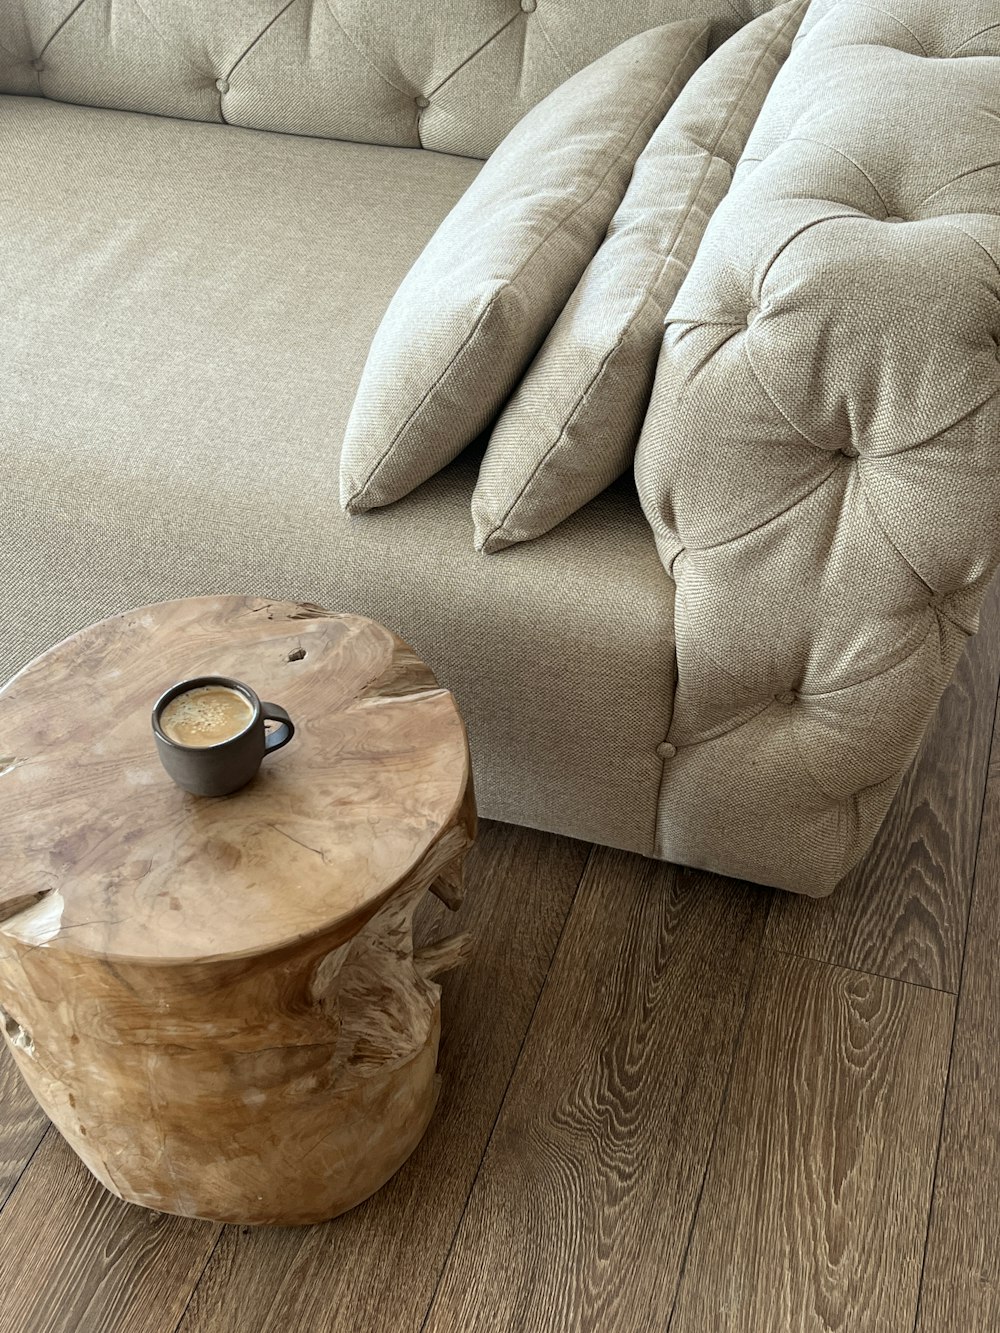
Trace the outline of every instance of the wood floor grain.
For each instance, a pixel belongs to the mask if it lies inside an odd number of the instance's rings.
[[[125,1203],[108,1193],[88,1172],[55,1130],[49,1131],[0,1216],[0,1333],[173,1333],[193,1286],[203,1268],[219,1231],[218,1225],[165,1216]]]
[[[599,1330],[618,1333],[666,1327],[687,1230],[695,1205],[763,931],[769,895],[757,889],[603,850],[596,852],[583,883],[427,1324],[428,1333]]]
[[[38,1146],[49,1123],[21,1078],[6,1046],[0,1039],[0,1210],[2,1208],[17,1180]]]
[[[449,914],[435,901],[423,905],[418,929],[427,939],[458,928],[471,931],[478,942],[469,966],[444,978],[441,1062],[442,1096],[424,1141],[398,1175],[366,1204],[330,1224],[305,1230],[227,1228],[183,1320],[183,1333],[307,1330],[311,1333],[413,1333],[421,1327],[443,1263],[467,1199],[590,850],[587,845],[523,829],[485,824],[468,860],[466,901],[458,914]]]
[[[1000,1012],[1000,738],[998,734],[988,789],[959,1007],[918,1320],[918,1333],[995,1333],[1000,1327]]]
[[[226,1228],[149,1213],[121,1203],[98,1186],[44,1120],[0,1047],[0,1333],[507,1333],[914,1333],[994,1333],[1000,1331],[1000,1055],[1000,739],[996,740],[978,862],[976,857],[1000,664],[1000,589],[992,590],[983,624],[871,856],[828,901],[794,898],[512,827],[487,825],[470,858],[469,893],[457,923],[434,901],[420,918],[423,941],[465,925],[480,940],[471,965],[444,979],[442,1097],[427,1138],[400,1174],[363,1207],[328,1225],[303,1231]]]
[[[669,1333],[912,1333],[952,1029],[954,1000],[949,994],[773,953],[761,960],[726,1106],[693,1233]]]
[[[821,900],[781,894],[769,924],[768,947],[953,992],[957,992],[1000,671],[1000,583],[997,579],[988,594],[981,617],[982,631],[972,639],[914,763],[869,854],[831,897]]]

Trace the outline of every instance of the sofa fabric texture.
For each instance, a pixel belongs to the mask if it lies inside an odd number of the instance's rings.
[[[478,460],[473,453],[401,503],[358,522],[346,519],[337,500],[337,449],[371,337],[397,284],[482,164],[468,158],[258,133],[141,115],[67,107],[35,98],[0,98],[0,468],[0,681],[55,641],[95,619],[152,601],[220,591],[296,599],[372,616],[402,635],[455,693],[469,728],[478,802],[484,814],[653,854],[661,761],[656,752],[668,725],[674,670],[672,589],[631,485],[624,483],[503,570],[473,553],[468,506]]]
[[[469,727],[479,802],[485,814],[816,895],[828,892],[868,846],[956,662],[1000,553],[1000,20],[996,0],[812,0],[669,311],[634,469],[648,525],[628,475],[542,536],[488,560],[471,549],[469,508],[482,442],[397,503],[353,521],[339,508],[338,452],[371,338],[403,277],[511,127],[558,84],[634,35],[679,19],[711,24],[710,50],[773,5],[767,0],[456,0],[453,6],[361,0],[8,0],[0,6],[0,94],[0,177],[0,676],[87,622],[156,599],[225,591],[313,601],[375,617],[405,637],[455,692]],[[737,148],[725,137],[696,149],[713,181]]]
[[[524,117],[491,157],[471,187],[441,225],[394,296],[372,344],[344,440],[340,467],[342,504],[355,514],[396,501],[455,458],[494,419],[567,299],[603,236],[628,184],[633,164],[674,98],[705,56],[709,28],[703,23],[681,22],[654,28],[625,42],[569,79]]]
[[[476,548],[492,552],[541,535],[581,507],[631,467],[652,388],[663,332],[663,317],[685,277],[711,214],[728,190],[735,167],[775,75],[788,54],[808,0],[789,0],[736,33],[692,75],[641,153],[626,192],[603,241],[493,429],[472,500]]]
[[[710,22],[715,46],[744,22],[770,6],[770,0],[450,0],[400,0],[375,4],[370,0],[191,0],[4,0],[0,7],[0,92],[282,132],[487,157],[528,110],[570,76],[624,40],[654,26],[683,18]]]
[[[724,865],[733,874],[812,892],[827,892],[866,849],[976,622],[983,591],[1000,558],[1000,21],[995,0],[946,7],[923,0],[882,0],[878,6],[814,2],[790,56],[775,80],[734,177],[669,313],[652,402],[636,460],[638,487],[665,566],[675,579],[678,680],[660,810],[658,854],[693,865]]]

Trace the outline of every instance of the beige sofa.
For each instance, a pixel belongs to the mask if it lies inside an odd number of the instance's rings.
[[[816,895],[828,892],[868,846],[953,668],[999,556],[1000,184],[994,163],[1000,97],[951,80],[949,64],[1000,83],[1000,16],[996,4],[887,0],[880,8],[814,0],[669,320],[638,464],[647,520],[629,475],[544,537],[491,557],[472,549],[469,501],[481,450],[474,447],[407,498],[355,519],[338,502],[338,450],[370,342],[396,286],[506,131],[568,75],[644,28],[694,14],[710,20],[712,50],[769,5],[763,0],[464,0],[457,4],[208,0],[202,5],[9,0],[0,9],[0,676],[85,623],[142,602],[220,590],[308,600],[377,617],[409,640],[457,695],[469,728],[482,813]],[[792,64],[811,31],[814,64]]]

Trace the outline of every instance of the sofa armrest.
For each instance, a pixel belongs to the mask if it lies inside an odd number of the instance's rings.
[[[776,79],[733,181],[670,312],[652,400],[636,460],[637,483],[663,561],[675,580],[678,680],[660,803],[658,854],[816,896],[826,894],[867,849],[955,667],[1000,554],[1000,177],[995,150],[1000,104],[1000,28],[987,29],[984,4],[944,8],[928,0],[889,0],[880,10],[843,3],[821,3]]]

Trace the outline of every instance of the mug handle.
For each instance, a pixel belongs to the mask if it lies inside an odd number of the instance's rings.
[[[265,754],[278,750],[288,743],[295,734],[295,726],[285,709],[273,703],[261,701],[261,710],[262,718],[267,721],[276,721],[283,724],[265,735]]]

